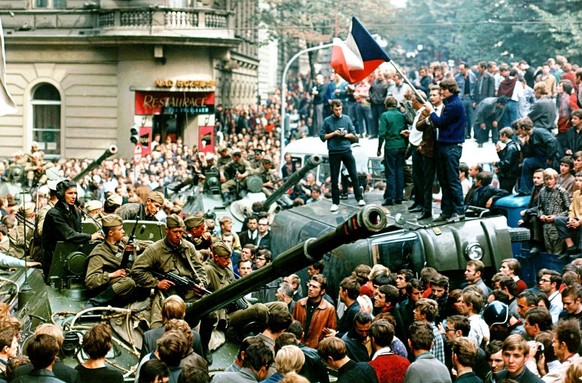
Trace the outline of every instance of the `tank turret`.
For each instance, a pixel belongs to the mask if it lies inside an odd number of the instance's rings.
[[[342,245],[350,243],[360,239],[366,238],[384,229],[387,221],[384,211],[376,206],[367,206],[330,231],[318,238],[310,238],[305,241],[278,255],[272,263],[233,283],[209,295],[190,305],[188,309],[189,313],[199,318],[224,307],[254,290],[279,277],[288,275],[306,267],[322,259],[326,253]]]
[[[75,182],[80,182],[84,176],[96,168],[101,165],[102,162],[113,155],[117,153],[118,149],[116,145],[110,145],[106,151],[98,158],[92,162],[84,169],[72,179]]]
[[[285,183],[270,195],[263,203],[262,210],[264,211],[268,211],[271,204],[278,200],[288,189],[296,185],[302,178],[306,176],[308,172],[312,170],[322,163],[322,158],[318,155],[313,155],[306,161],[305,165],[295,172],[289,176]]]

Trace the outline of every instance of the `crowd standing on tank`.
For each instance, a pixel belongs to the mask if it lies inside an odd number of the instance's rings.
[[[454,69],[438,62],[409,75],[421,93],[416,94],[398,73],[378,71],[359,84],[349,85],[337,75],[317,75],[311,88],[300,77],[284,95],[274,94],[265,105],[216,109],[217,151],[209,155],[170,139],[153,138],[152,151],[137,168],[123,159],[107,160],[79,183],[92,197],[83,206],[78,199],[77,183],[68,181],[88,164],[75,159],[47,162],[35,144],[30,154],[16,156],[14,163],[24,165],[28,187],[40,185],[30,202],[16,205],[13,196],[0,197],[2,267],[42,267],[47,277],[57,241],[85,242],[100,241],[89,256],[85,284],[93,292],[89,305],[123,305],[149,295],[152,302],[136,382],[209,382],[211,331],[219,329],[241,345],[238,355],[226,371],[213,373],[212,382],[329,382],[328,369],[334,370],[340,383],[360,379],[371,382],[578,382],[582,374],[580,326],[582,322],[582,262],[578,245],[579,220],[582,216],[582,145],[578,137],[581,129],[582,71],[560,57],[535,69],[522,60],[514,65],[479,62],[474,69],[464,62]],[[328,289],[323,262],[309,266],[307,282],[292,273],[245,297],[245,302],[219,310],[194,323],[189,308],[208,291],[215,291],[272,263],[268,213],[248,218],[241,232],[234,232],[229,216],[217,220],[208,212],[183,213],[184,201],[165,198],[164,187],[178,181],[204,185],[207,173],[218,173],[221,194],[226,204],[242,197],[245,177],[260,175],[264,189],[275,189],[282,182],[273,170],[284,160],[282,180],[298,169],[289,158],[280,159],[279,103],[287,104],[290,122],[287,141],[314,135],[328,141],[342,137],[352,142],[362,137],[379,138],[378,155],[385,155],[386,185],[364,185],[352,188],[357,200],[364,203],[362,190],[382,188],[386,207],[404,201],[404,158],[412,155],[413,198],[408,211],[420,213],[419,220],[432,218],[432,181],[436,176],[442,189],[441,212],[434,222],[461,221],[469,204],[490,208],[495,200],[512,192],[533,197],[520,223],[532,229],[532,253],[547,250],[571,261],[563,270],[539,269],[536,286],[527,286],[520,276],[519,259],[505,259],[498,273],[486,281],[482,261],[467,261],[463,286],[449,286],[449,278],[426,266],[417,276],[411,269],[393,270],[381,265],[360,265],[338,285]],[[101,323],[84,333],[83,347],[88,359],[72,370],[57,358],[64,339],[62,329],[52,324],[38,326],[22,357],[18,348],[21,323],[0,303],[0,368],[4,380],[18,382],[73,382],[123,381],[122,375],[105,362],[112,336],[110,327]],[[346,189],[338,187],[336,170],[330,180],[320,184],[311,173],[289,192],[297,205],[331,197],[333,213]],[[480,164],[459,164],[464,140],[475,139],[479,147],[489,140],[490,133],[501,160],[494,164],[499,188],[492,187],[493,174],[480,170]],[[123,220],[163,220],[166,237],[154,243],[130,241],[123,229]],[[327,148],[349,168],[348,146],[338,141]],[[92,219],[102,230],[91,235],[81,232],[81,219]],[[170,273],[191,280],[195,286],[184,292],[172,279]],[[258,335],[240,338],[249,322],[257,324]],[[64,179],[45,184],[48,166]],[[139,253],[131,265],[122,263],[126,251]],[[327,291],[339,291],[339,296],[330,296]]]

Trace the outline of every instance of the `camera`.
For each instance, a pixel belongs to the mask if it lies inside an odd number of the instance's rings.
[[[340,128],[339,131],[341,136],[345,136],[346,134],[346,129],[344,128]]]

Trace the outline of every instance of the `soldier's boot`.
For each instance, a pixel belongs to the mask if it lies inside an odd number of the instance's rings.
[[[225,206],[229,204],[230,204],[231,199],[230,194],[229,192],[225,192],[221,195],[223,196],[224,204]]]
[[[116,299],[117,295],[113,289],[112,286],[108,286],[105,290],[93,298],[89,299],[87,306],[92,307],[106,306]]]

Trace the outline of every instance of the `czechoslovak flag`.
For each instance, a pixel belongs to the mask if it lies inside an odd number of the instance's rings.
[[[346,41],[337,38],[333,38],[332,56],[330,65],[334,70],[338,74],[349,83],[352,84],[362,81],[381,64],[391,60],[387,53],[383,50],[369,32],[360,22],[355,15],[352,19],[352,24],[351,31]]]

